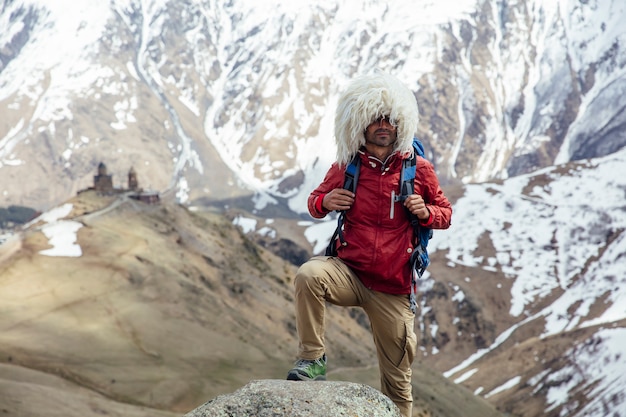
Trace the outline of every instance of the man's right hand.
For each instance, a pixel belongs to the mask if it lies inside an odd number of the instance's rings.
[[[348,210],[354,202],[355,194],[345,189],[341,188],[336,188],[331,191],[325,195],[322,202],[322,206],[329,211],[341,211]]]

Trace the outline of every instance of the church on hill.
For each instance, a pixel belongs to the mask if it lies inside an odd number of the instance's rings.
[[[100,162],[97,168],[97,173],[93,178],[93,186],[79,192],[79,194],[84,191],[93,190],[102,195],[128,194],[131,198],[142,201],[149,204],[156,204],[160,202],[160,197],[158,192],[144,191],[139,185],[137,174],[133,166],[131,167],[128,173],[128,179],[127,188],[114,188],[112,175],[108,173],[107,167],[104,162]]]

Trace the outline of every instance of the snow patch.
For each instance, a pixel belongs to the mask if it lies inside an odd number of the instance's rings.
[[[40,229],[48,239],[48,241],[52,248],[40,251],[39,253],[46,256],[61,257],[79,257],[83,254],[80,246],[77,242],[77,232],[83,226],[79,222],[68,220],[61,220],[71,212],[73,205],[68,203],[53,209],[43,214],[32,222],[42,221],[46,223]]]

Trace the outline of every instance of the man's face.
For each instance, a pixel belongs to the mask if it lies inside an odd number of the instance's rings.
[[[397,127],[392,125],[387,116],[382,116],[366,127],[365,134],[365,140],[367,144],[384,147],[388,147],[395,144],[397,137]]]

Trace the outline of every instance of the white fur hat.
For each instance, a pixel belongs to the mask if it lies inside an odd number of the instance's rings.
[[[365,139],[364,132],[367,126],[382,116],[388,116],[392,124],[397,127],[397,141],[394,150],[404,154],[413,152],[412,144],[413,138],[417,131],[419,117],[417,104],[414,94],[396,78],[379,71],[373,74],[361,76],[353,80],[339,98],[335,118],[335,138],[337,146],[337,162],[344,165],[349,163],[361,146],[365,145]]]

